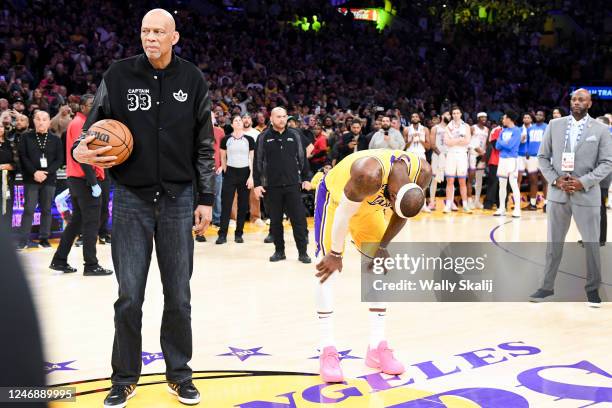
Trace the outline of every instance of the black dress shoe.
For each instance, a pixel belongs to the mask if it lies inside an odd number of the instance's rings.
[[[199,392],[191,380],[178,384],[168,383],[168,392],[178,397],[179,402],[188,405],[197,405],[200,401],[200,394]]]
[[[38,244],[42,247],[45,248],[50,248],[51,246],[51,245],[47,239],[41,239]]]
[[[83,274],[85,276],[105,276],[113,274],[112,270],[102,268],[100,265],[97,265],[92,267],[86,266],[85,267]]]
[[[235,238],[235,242],[238,243],[244,243],[244,238],[243,240],[242,236],[236,236]]]
[[[104,401],[104,408],[121,408],[127,406],[127,400],[133,397],[135,394],[136,384],[130,385],[113,385],[110,390]]]
[[[274,238],[273,238],[272,234],[268,234],[264,240],[264,243],[272,243],[274,242]]]
[[[530,296],[530,301],[535,302],[539,302],[543,300],[547,297],[554,295],[554,291],[552,290],[538,289],[535,293]]]
[[[227,241],[226,237],[220,236],[219,236],[215,242],[215,244],[219,245],[221,244],[225,244]]]
[[[72,267],[68,264],[66,263],[56,262],[52,262],[49,268],[53,270],[60,271],[64,273],[73,273],[77,271],[77,269]]]
[[[22,241],[17,243],[16,248],[17,251],[21,251],[25,250],[28,246],[27,242]]]
[[[588,306],[595,308],[597,308],[601,307],[601,299],[599,295],[598,290],[595,290],[587,292],[587,296]]]
[[[286,258],[285,253],[283,252],[275,252],[269,259],[270,262],[276,262],[287,259]]]
[[[205,237],[206,236],[200,235],[196,235],[195,240],[198,242],[207,242],[207,241]]]
[[[298,258],[299,261],[305,264],[310,264],[312,261],[310,257],[305,253],[304,254],[300,254]]]

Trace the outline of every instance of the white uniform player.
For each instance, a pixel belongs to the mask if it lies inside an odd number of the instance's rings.
[[[444,143],[444,136],[446,132],[446,128],[447,124],[451,119],[449,112],[443,112],[440,123],[431,129],[430,135],[432,154],[431,159],[432,175],[433,175],[430,186],[430,197],[429,210],[435,210],[436,204],[435,198],[438,184],[444,181],[445,164],[447,148]]]
[[[456,177],[459,183],[464,212],[471,213],[471,209],[468,207],[466,179],[468,172],[468,148],[471,138],[471,128],[461,119],[462,113],[459,108],[453,108],[451,111],[452,120],[446,128],[445,139],[445,144],[448,148],[445,166],[445,174],[447,181],[447,200],[444,210],[445,214],[451,211],[455,191],[454,186],[454,181]]]

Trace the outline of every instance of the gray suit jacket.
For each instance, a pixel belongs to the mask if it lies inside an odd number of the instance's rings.
[[[574,171],[570,174],[579,178],[584,187],[583,191],[576,192],[571,195],[552,185],[553,181],[564,174],[561,170],[561,160],[565,145],[565,135],[569,120],[569,116],[551,120],[546,130],[538,154],[538,159],[541,172],[550,185],[547,199],[554,202],[575,204],[581,206],[594,206],[598,207],[602,204],[599,183],[612,172],[612,139],[606,126],[589,117],[586,122],[582,136],[575,150]]]

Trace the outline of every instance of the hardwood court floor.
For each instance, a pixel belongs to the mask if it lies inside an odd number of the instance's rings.
[[[387,337],[396,354],[407,366],[407,372],[394,380],[364,365],[368,336],[367,304],[360,303],[359,255],[349,244],[344,269],[336,287],[336,338],[348,384],[325,386],[315,374],[318,369],[317,350],[318,332],[314,310],[314,266],[299,263],[290,230],[286,230],[288,261],[272,264],[267,261],[274,247],[262,243],[267,228],[248,227],[244,244],[214,245],[215,231],[207,232],[208,243],[196,243],[192,291],[193,359],[194,379],[202,394],[202,407],[246,407],[251,408],[324,407],[583,407],[598,401],[597,407],[612,407],[612,358],[609,347],[612,336],[612,305],[606,304],[600,309],[590,309],[583,303],[390,303],[387,321]],[[38,310],[44,341],[48,384],[77,383],[77,407],[101,407],[109,384],[111,347],[113,336],[113,306],[118,288],[114,277],[85,277],[80,274],[63,275],[47,269],[53,251],[37,249],[21,253]],[[525,212],[520,220],[492,218],[491,212],[444,215],[439,211],[410,220],[398,240],[413,241],[490,241],[492,232],[496,241],[546,241],[545,214]],[[159,336],[163,299],[158,267],[154,255],[149,275],[143,317],[143,377],[129,407],[172,407],[181,405],[166,392]],[[97,246],[102,266],[111,267],[110,246]],[[69,259],[73,266],[82,265],[81,250],[75,247]],[[573,225],[567,241],[579,239]]]

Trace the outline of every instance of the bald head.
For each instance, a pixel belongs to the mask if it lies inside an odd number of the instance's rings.
[[[280,107],[275,107],[277,108],[272,109],[270,119],[271,123],[273,127],[276,131],[281,132],[286,128],[288,116],[287,118],[287,112],[284,108]]]
[[[169,32],[175,31],[176,27],[174,18],[171,13],[164,9],[158,8],[151,10],[144,15],[142,22],[142,26],[148,25],[153,22],[157,23],[161,23]]]
[[[176,26],[175,21],[171,13],[163,9],[153,9],[146,13],[142,21],[141,30],[141,40],[144,51],[152,65],[157,69],[164,69],[170,62],[172,58],[172,47],[179,41],[179,34],[176,30]]]
[[[570,106],[572,114],[576,119],[580,119],[585,116],[592,105],[592,100],[591,95],[589,91],[583,88],[579,88],[573,92],[571,98],[570,102]]]

